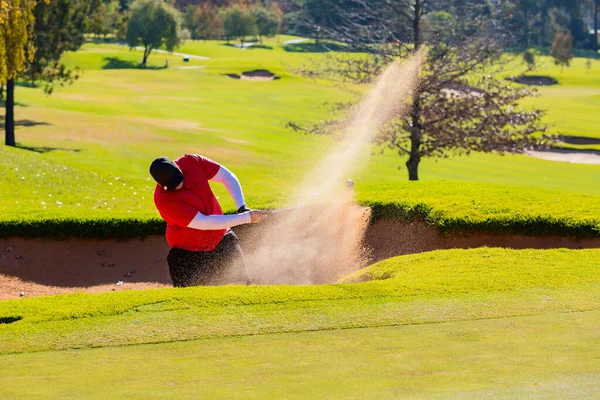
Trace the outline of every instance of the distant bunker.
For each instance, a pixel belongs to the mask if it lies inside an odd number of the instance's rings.
[[[525,85],[532,86],[551,86],[556,85],[560,82],[554,78],[547,76],[529,75],[527,76],[514,76],[506,78],[509,81]]]
[[[241,75],[234,73],[226,73],[225,75],[233,79],[245,80],[250,81],[268,81],[277,80],[281,78],[269,70],[261,69],[255,69],[257,70],[246,71],[241,73]]]

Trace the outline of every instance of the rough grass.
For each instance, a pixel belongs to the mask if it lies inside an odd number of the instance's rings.
[[[223,336],[405,324],[409,323],[532,314],[555,311],[596,309],[600,303],[600,250],[550,250],[546,251],[490,249],[447,250],[400,257],[367,269],[371,282],[319,286],[211,287],[116,292],[96,295],[77,294],[4,301],[0,303],[0,318],[23,318],[10,324],[0,324],[0,353],[159,342]],[[365,280],[352,275],[348,280]],[[502,304],[501,308],[490,307],[491,304]]]

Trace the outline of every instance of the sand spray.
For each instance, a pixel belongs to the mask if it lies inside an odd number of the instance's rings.
[[[393,62],[374,82],[372,87],[357,107],[350,111],[342,124],[343,136],[323,159],[301,182],[294,193],[292,207],[266,219],[259,228],[252,227],[252,236],[244,246],[248,270],[253,281],[258,284],[307,284],[335,282],[344,275],[363,267],[368,261],[368,253],[363,249],[362,242],[370,217],[369,210],[357,205],[346,183],[349,177],[364,167],[370,155],[369,144],[380,129],[387,123],[408,111],[408,100],[418,80],[419,69],[424,56],[422,51],[407,60]]]

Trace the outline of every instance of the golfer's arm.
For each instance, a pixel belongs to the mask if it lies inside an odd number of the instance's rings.
[[[244,205],[245,205],[245,201],[241,185],[237,177],[230,171],[224,166],[220,166],[218,173],[210,180],[217,182],[222,183],[235,202],[237,210]]]
[[[231,215],[205,215],[199,212],[189,224],[188,228],[200,230],[218,230],[225,229],[244,224],[250,223],[251,221],[250,212]]]

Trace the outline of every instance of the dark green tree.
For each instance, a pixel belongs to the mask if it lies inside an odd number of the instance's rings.
[[[51,2],[38,2],[33,10],[35,21],[33,35],[32,46],[27,48],[28,53],[26,67],[18,76],[22,80],[41,85],[47,94],[51,94],[56,85],[64,85],[72,82],[78,78],[78,69],[68,69],[60,60],[65,51],[76,51],[83,45],[88,21],[88,16],[99,3],[92,0],[55,0]],[[6,115],[14,115],[14,84],[9,83],[6,87]],[[7,118],[5,128],[7,137],[12,137],[14,146],[14,118]]]
[[[180,17],[179,12],[172,6],[163,0],[137,0],[130,6],[130,15],[127,27],[127,43],[132,48],[140,45],[144,47],[143,59],[141,65],[145,67],[148,57],[153,49],[159,48],[164,45],[169,52],[173,50],[181,43]]]
[[[238,38],[240,41],[243,48],[244,42],[246,36],[257,34],[258,30],[255,17],[246,9],[239,6],[234,6],[224,11],[222,16],[224,32],[228,39],[231,37]]]
[[[263,7],[255,7],[250,10],[256,21],[257,31],[259,39],[262,44],[262,36],[270,37],[274,36],[279,32],[280,24],[280,20],[278,15],[274,11],[267,9]]]
[[[223,22],[218,14],[212,6],[204,5],[196,8],[192,18],[194,29],[194,35],[198,38],[208,39],[217,38],[221,36],[223,32]]]

